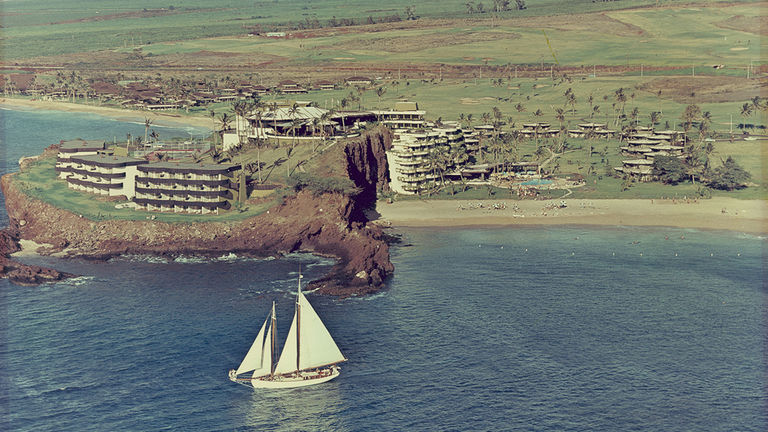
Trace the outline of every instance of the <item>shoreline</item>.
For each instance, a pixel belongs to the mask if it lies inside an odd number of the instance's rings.
[[[559,209],[560,200],[539,201],[502,199],[498,200],[446,200],[400,201],[390,204],[379,201],[376,208],[379,217],[372,222],[387,227],[452,227],[560,225],[635,226],[682,228],[734,231],[755,234],[768,234],[768,202],[761,200],[745,200],[717,197],[705,200],[611,199],[566,199],[567,207]]]
[[[8,109],[25,109],[88,113],[97,114],[111,119],[123,121],[144,122],[145,118],[151,119],[155,125],[171,127],[188,126],[204,128],[210,130],[211,122],[210,118],[195,116],[185,116],[154,111],[141,111],[101,106],[59,101],[49,101],[22,99],[4,97],[0,99],[0,107]]]

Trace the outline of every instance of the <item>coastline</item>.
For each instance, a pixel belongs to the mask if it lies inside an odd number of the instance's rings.
[[[528,200],[417,200],[399,201],[389,204],[379,200],[376,209],[380,216],[374,223],[387,227],[448,227],[481,226],[553,225],[651,226],[735,231],[753,234],[768,234],[768,202],[761,200],[745,200],[718,197],[705,200],[595,199],[566,199],[567,207],[558,209],[559,200],[538,201]],[[494,208],[494,204],[503,204],[502,208]]]
[[[0,101],[0,107],[8,109],[30,109],[69,112],[91,113],[122,121],[144,122],[145,118],[150,118],[155,125],[170,126],[190,126],[211,129],[211,118],[196,116],[188,116],[152,111],[142,111],[66,102],[22,99],[2,97]]]

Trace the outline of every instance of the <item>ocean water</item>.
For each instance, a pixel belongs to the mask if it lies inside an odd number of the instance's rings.
[[[766,384],[766,300],[764,238],[738,233],[656,228],[528,227],[521,228],[399,229],[403,241],[391,249],[396,271],[386,290],[371,296],[343,300],[311,294],[307,296],[349,360],[336,380],[306,389],[257,391],[229,382],[226,372],[241,361],[273,301],[277,301],[278,336],[287,334],[299,265],[307,278],[320,277],[334,262],[302,253],[279,259],[258,260],[229,254],[218,258],[126,256],[103,262],[36,257],[24,260],[83,275],[78,278],[37,287],[19,287],[0,279],[0,431],[144,430],[393,431],[535,430],[540,431],[691,431],[765,431],[768,427]]]

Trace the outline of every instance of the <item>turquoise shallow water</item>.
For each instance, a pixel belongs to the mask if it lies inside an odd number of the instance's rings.
[[[257,392],[227,381],[227,370],[238,365],[274,299],[278,302],[279,335],[286,333],[299,263],[309,279],[323,274],[333,262],[306,254],[273,261],[240,257],[160,259],[140,256],[122,257],[105,263],[45,258],[28,260],[84,275],[76,279],[35,287],[18,287],[0,279],[0,430],[26,431],[135,430],[316,430],[320,431],[401,430],[563,430],[766,431],[766,333],[765,239],[737,233],[671,229],[526,227],[483,229],[400,229],[404,241],[391,249],[396,270],[385,291],[365,298],[341,300],[309,294],[309,298],[350,361],[342,366],[342,376],[324,385],[296,390]]]

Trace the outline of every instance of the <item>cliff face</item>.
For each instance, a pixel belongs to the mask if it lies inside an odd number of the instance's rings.
[[[343,150],[347,161],[347,174],[362,191],[356,198],[356,203],[363,208],[371,207],[376,201],[378,191],[388,187],[389,182],[387,161],[385,152],[391,148],[392,134],[390,130],[384,127],[380,127],[370,131],[355,139],[349,141]]]
[[[229,252],[268,256],[299,251],[305,251],[338,258],[338,262],[325,277],[310,283],[310,288],[319,288],[320,292],[343,296],[373,292],[381,288],[386,278],[394,269],[389,259],[389,250],[379,226],[366,225],[361,209],[374,201],[376,190],[386,178],[386,160],[384,150],[388,144],[388,132],[376,132],[349,143],[345,147],[350,177],[365,192],[354,199],[338,194],[316,195],[303,191],[262,215],[236,222],[168,223],[151,220],[127,221],[117,220],[93,221],[27,196],[14,185],[11,174],[0,178],[0,186],[6,198],[6,205],[11,223],[0,243],[8,243],[9,253],[17,247],[15,239],[21,238],[52,245],[55,251],[65,251],[67,255],[100,259],[127,253],[174,254],[219,254]]]

